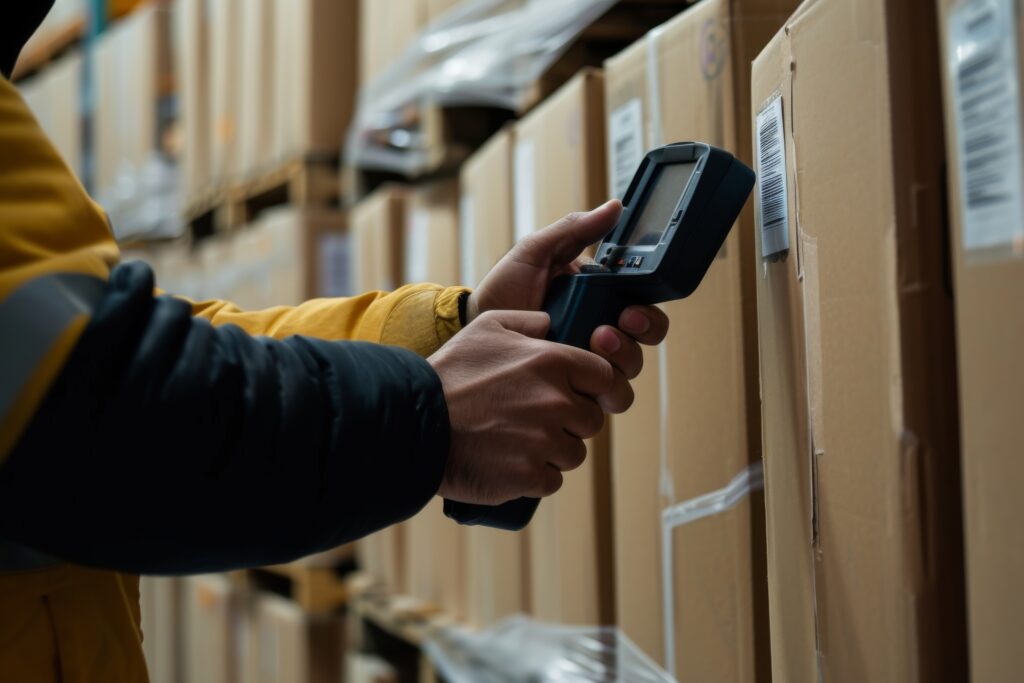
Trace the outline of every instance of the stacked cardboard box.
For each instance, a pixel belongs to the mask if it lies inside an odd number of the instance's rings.
[[[243,649],[245,654],[240,666],[241,672],[240,683],[277,683],[283,681],[299,681],[311,683],[335,683],[341,679],[344,668],[345,641],[342,616],[336,615],[311,615],[291,601],[272,594],[256,594],[247,608],[247,622],[243,628],[246,639]]]
[[[588,441],[588,457],[582,468],[567,475],[559,494],[542,502],[531,525],[528,539],[530,602],[530,612],[541,620],[580,624],[609,624],[614,622],[611,521],[612,508],[607,433]],[[513,194],[516,238],[520,238],[572,212],[596,207],[606,198],[604,89],[602,72],[587,68],[517,124],[515,134]]]
[[[514,128],[508,127],[494,136],[463,164],[460,175],[460,230],[459,241],[461,282],[469,286],[476,286],[513,245],[514,234],[513,189],[512,180],[513,168]]]
[[[463,165],[460,175],[459,244],[461,282],[474,287],[513,245],[514,224],[512,176],[513,172],[514,128],[508,127],[499,132]],[[526,563],[529,529],[512,533],[481,527],[470,527],[466,533],[466,620],[478,626],[486,626],[504,617],[526,611],[529,603],[528,568]]]
[[[182,663],[182,596],[184,583],[181,579],[169,577],[143,577],[140,582],[140,597],[142,621],[143,647],[150,679],[154,683],[175,683],[183,678]]]
[[[672,321],[669,336],[661,348],[645,351],[645,369],[634,386],[637,398],[633,409],[612,422],[616,597],[620,625],[651,657],[670,667],[680,680],[766,680],[769,669],[763,497],[755,490],[730,509],[702,519],[663,519],[666,509],[726,487],[738,475],[757,474],[760,462],[760,414],[758,406],[757,333],[754,286],[753,213],[748,205],[698,290],[687,299],[662,306]],[[752,165],[752,141],[749,129],[749,64],[789,15],[797,0],[704,0],[606,63],[610,187],[621,197],[646,150],[671,142],[699,140],[728,150]]]
[[[95,55],[96,95],[94,136],[95,168],[94,187],[99,194],[108,193],[123,177],[133,182],[142,167],[163,146],[159,102],[161,95],[168,91],[171,83],[170,10],[158,4],[144,6],[104,33],[97,46]]]
[[[227,577],[220,575],[204,575],[185,579],[184,617],[185,647],[185,679],[193,683],[223,683],[237,680],[241,648],[237,632],[239,597]]]
[[[357,81],[357,0],[301,0],[293,2],[221,0],[185,0],[182,10],[181,41],[183,57],[184,163],[186,202],[195,200],[208,190],[246,180],[292,159],[336,159],[355,104]]]
[[[974,681],[1010,681],[1019,676],[1019,650],[1024,638],[1024,600],[1017,584],[1024,573],[1024,544],[1020,543],[1020,491],[1024,483],[1020,429],[1021,408],[1024,404],[1024,363],[1020,361],[1019,344],[1024,335],[1024,308],[1020,305],[1024,284],[1024,167],[1021,75],[1024,71],[1024,5],[1018,0],[990,2],[940,0],[942,59],[939,65],[944,75],[952,249],[955,275],[967,585],[968,593],[971,676]]]
[[[419,32],[457,5],[463,0],[361,0],[359,9],[360,43],[360,81],[365,87],[399,60],[408,48],[413,45]]]
[[[83,170],[82,159],[83,146],[82,127],[81,85],[83,62],[80,52],[72,52],[49,65],[30,80],[18,83],[19,89],[43,130],[72,171],[81,179]]]
[[[465,530],[444,516],[441,499],[435,496],[421,512],[406,523],[404,559],[409,593],[414,597],[444,608],[447,613],[460,617],[465,613],[464,582]],[[422,185],[412,191],[406,204],[403,246],[403,282],[410,284],[428,282],[449,285],[458,280],[458,184],[452,180]]]
[[[394,290],[403,277],[404,239],[408,192],[402,186],[388,185],[381,188],[354,207],[351,212],[353,282],[358,292],[381,290],[387,291]],[[407,594],[409,585],[407,576],[406,539],[407,525],[401,524],[387,528],[359,541],[357,547],[360,566],[394,594]]]
[[[752,84],[759,165],[757,290],[762,398],[772,662],[775,681],[953,681],[966,679],[953,311],[945,254],[947,239],[943,201],[944,159],[934,5],[890,0],[810,0],[804,3],[754,62]]]

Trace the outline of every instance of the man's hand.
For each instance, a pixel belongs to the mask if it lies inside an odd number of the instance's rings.
[[[590,212],[571,214],[554,224],[523,239],[490,271],[466,303],[467,323],[481,313],[494,310],[512,310],[535,311],[540,309],[551,281],[558,275],[578,273],[581,266],[588,260],[580,257],[585,248],[603,238],[614,226],[623,208],[619,200],[613,200]],[[643,357],[639,344],[656,345],[664,339],[668,329],[668,317],[655,306],[637,306],[626,307],[619,320],[618,327],[604,326],[595,330],[591,338],[591,349],[609,360],[627,380],[634,379],[641,372]]]
[[[449,499],[466,503],[496,505],[524,496],[541,497],[553,494],[562,485],[562,473],[576,468],[586,459],[584,440],[597,434],[603,426],[604,412],[623,412],[632,400],[632,392],[624,376],[606,360],[587,351],[543,340],[551,321],[544,312],[500,311],[484,313],[428,359],[442,381],[451,424],[451,445],[444,479],[438,493]]]

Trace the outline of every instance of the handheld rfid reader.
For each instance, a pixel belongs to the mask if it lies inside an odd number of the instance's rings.
[[[700,142],[673,143],[647,153],[623,197],[624,209],[615,227],[598,247],[594,264],[583,266],[579,274],[559,276],[552,281],[543,308],[551,317],[549,340],[588,349],[593,331],[602,324],[616,326],[623,310],[631,304],[654,304],[685,298],[695,291],[721,248],[755,184],[754,172],[727,152]],[[540,500],[525,497],[497,506],[474,505],[445,500],[445,514],[460,523],[514,530],[527,526]]]

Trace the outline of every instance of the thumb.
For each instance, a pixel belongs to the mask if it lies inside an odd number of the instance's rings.
[[[590,212],[572,213],[553,224],[531,235],[520,243],[521,257],[532,263],[546,262],[559,265],[568,264],[578,257],[585,248],[605,237],[615,225],[622,211],[622,203],[617,199],[613,199]]]
[[[488,314],[504,329],[537,339],[544,339],[550,327],[550,319],[547,313],[540,311],[492,311]]]

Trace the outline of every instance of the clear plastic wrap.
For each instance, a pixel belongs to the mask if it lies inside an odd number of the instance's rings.
[[[509,618],[482,632],[472,633],[454,629],[443,629],[425,643],[424,648],[438,672],[448,683],[557,683],[587,682],[598,683],[675,683],[675,679],[657,666],[616,627],[573,627],[540,623],[523,616]]]
[[[357,167],[398,172],[413,177],[428,167],[431,153],[416,120],[416,106],[433,103],[451,106],[489,106],[519,111],[529,103],[533,85],[586,27],[607,11],[618,0],[466,0],[425,30],[399,60],[363,89],[346,145],[347,162]]]

